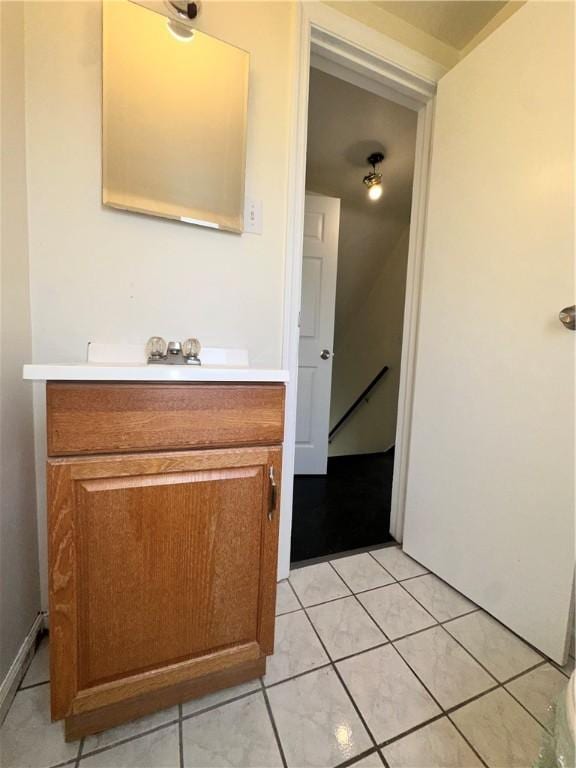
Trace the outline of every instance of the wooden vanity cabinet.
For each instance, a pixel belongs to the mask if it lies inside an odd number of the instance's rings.
[[[76,738],[190,698],[264,674],[266,656],[273,652],[284,385],[221,385],[83,384],[48,383],[48,444],[67,452],[66,433],[75,414],[77,428],[72,441],[79,455],[51,456],[48,461],[48,499],[52,712],[53,719],[66,718],[66,738]],[[231,446],[203,448],[196,424],[203,424],[203,416],[180,423],[178,441],[196,446],[191,450],[179,443],[180,450],[150,450],[146,429],[164,436],[160,423],[175,426],[174,414],[197,402],[212,404],[214,424],[205,433],[205,442],[215,444],[214,434],[226,432]],[[245,438],[258,442],[258,418],[266,419],[262,432],[270,445],[234,445]],[[87,455],[91,439],[101,455]],[[138,452],[124,452],[130,439]],[[242,424],[231,438],[231,422]],[[250,405],[241,421],[243,399]]]

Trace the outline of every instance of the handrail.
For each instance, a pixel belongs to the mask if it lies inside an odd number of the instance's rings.
[[[369,393],[380,380],[389,370],[389,366],[384,366],[378,374],[374,378],[352,405],[329,432],[329,442],[331,442],[334,435],[354,411],[361,402],[366,399]]]

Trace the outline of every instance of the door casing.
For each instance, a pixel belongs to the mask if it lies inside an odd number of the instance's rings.
[[[289,573],[296,422],[299,332],[298,321],[301,299],[302,261],[306,168],[309,74],[311,64],[320,69],[417,111],[416,153],[410,228],[396,442],[396,454],[392,492],[390,532],[397,541],[402,541],[415,363],[416,337],[419,311],[428,182],[436,85],[446,68],[390,38],[320,3],[298,4],[299,22],[294,54],[297,63],[294,94],[295,106],[291,135],[287,249],[285,267],[282,365],[290,374],[286,395],[283,475],[285,479],[281,509],[278,572],[278,579],[287,578]]]

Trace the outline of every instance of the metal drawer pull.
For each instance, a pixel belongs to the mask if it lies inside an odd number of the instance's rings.
[[[271,521],[273,518],[273,514],[276,507],[277,501],[277,486],[275,481],[274,472],[274,467],[270,465],[269,470],[269,479],[270,485],[269,502],[268,519]]]

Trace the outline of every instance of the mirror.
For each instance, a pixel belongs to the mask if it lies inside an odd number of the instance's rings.
[[[126,0],[108,0],[103,5],[103,202],[107,206],[240,233],[243,229],[244,187],[249,59],[249,53],[195,30],[185,21],[166,16]]]

